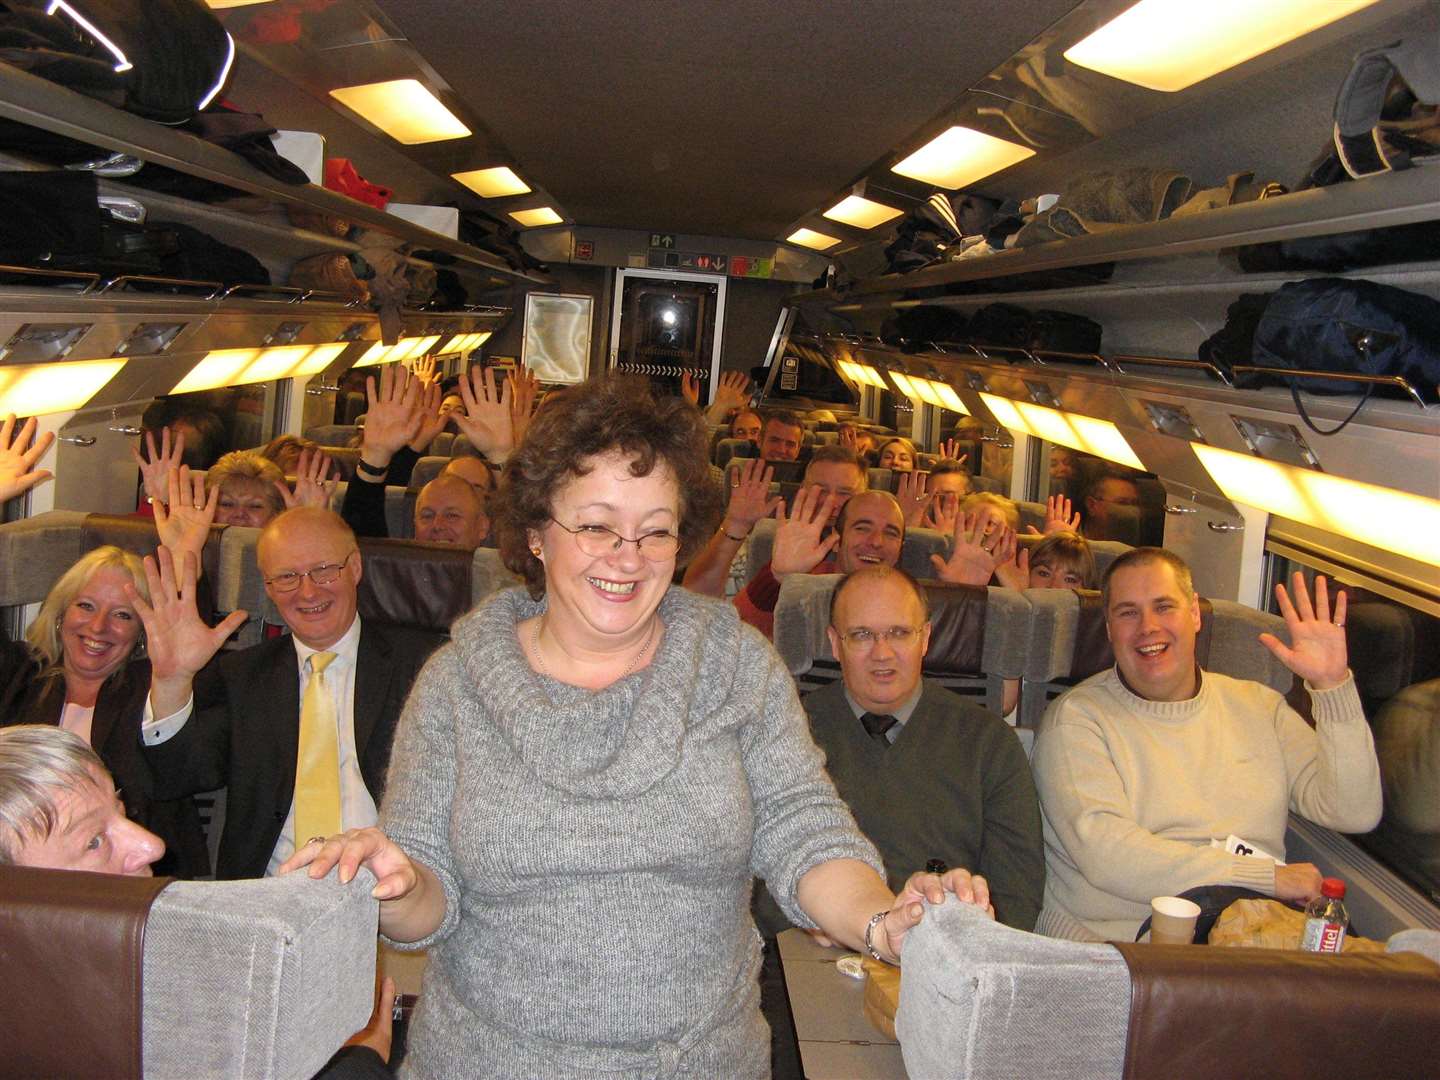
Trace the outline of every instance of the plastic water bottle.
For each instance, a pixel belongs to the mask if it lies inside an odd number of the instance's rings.
[[[1306,909],[1306,919],[1301,946],[1303,950],[1321,953],[1340,953],[1350,917],[1343,901],[1346,891],[1345,881],[1337,878],[1326,878],[1322,880],[1321,895],[1309,902]]]

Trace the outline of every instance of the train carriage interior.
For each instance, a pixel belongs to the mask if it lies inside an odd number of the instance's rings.
[[[711,483],[734,488],[764,456],[781,519],[756,522],[716,595],[730,599],[770,573],[777,530],[803,500],[812,455],[857,447],[866,485],[913,506],[917,486],[960,474],[909,519],[897,564],[920,579],[934,629],[925,676],[1010,721],[1028,752],[1053,700],[1114,663],[1100,591],[937,582],[968,496],[1008,507],[1023,552],[1073,512],[1100,572],[1134,547],[1167,547],[1188,563],[1202,607],[1199,666],[1272,687],[1314,726],[1307,686],[1255,640],[1286,627],[1276,586],[1323,576],[1346,591],[1345,649],[1379,760],[1385,809],[1375,829],[1346,835],[1291,814],[1286,855],[1346,881],[1355,934],[1439,956],[1440,851],[1440,4],[1433,0],[1118,0],[673,4],[426,0],[21,0],[0,6],[0,187],[11,203],[0,230],[0,415],[34,420],[47,479],[5,502],[0,520],[0,621],[18,644],[69,567],[106,544],[143,557],[159,545],[140,457],[181,438],[194,476],[227,475],[236,451],[271,461],[246,490],[274,503],[270,471],[349,520],[358,492],[374,496],[358,603],[363,620],[443,643],[455,618],[521,580],[497,550],[496,508],[510,446],[469,420],[472,368],[484,370],[517,444],[547,396],[615,371],[647,378],[657,397],[688,396],[710,424]],[[940,989],[882,1035],[798,951],[784,957],[803,1076],[901,1078],[969,1053],[963,1076],[1122,1076],[1145,1076],[1135,1041],[1192,1038],[1194,1031],[1145,1025],[1111,956],[1016,940],[950,919],[923,971]],[[168,1003],[164,1032],[122,1002],[92,1018],[131,1040],[103,1062],[116,1075],[314,1075],[369,1006],[350,986],[312,1019],[321,1054],[293,1015],[266,1029],[243,1003],[319,993],[304,961],[367,937],[365,905],[315,897],[313,926],[255,925],[254,947],[281,960],[263,979],[204,913],[245,925],[264,898],[214,878],[228,802],[223,788],[199,796],[192,881],[163,902],[123,889],[106,917],[122,928],[153,902],[154,950],[85,924],[93,963],[133,987]],[[980,973],[1015,948],[1057,977],[1023,989],[1032,1024],[1066,994],[1116,997],[1090,1017],[1104,1034],[1088,1060],[1044,1040],[1012,1059],[989,999],[939,1007],[969,941]],[[263,518],[212,525],[200,551],[202,615],[249,613],[224,650],[254,648],[286,630],[257,558]],[[818,568],[780,582],[772,642],[802,695],[842,678],[828,632],[837,577]],[[27,912],[0,932],[39,940],[107,903],[53,882],[12,881],[0,857],[0,907]],[[164,984],[207,977],[206,966],[233,974],[215,994],[230,1036],[201,1062],[163,1049],[189,1002]],[[423,382],[403,476],[371,465],[366,420],[398,371]],[[456,474],[474,488],[483,523],[466,544],[437,533],[424,503]],[[1410,969],[1336,985],[1363,1024],[1431,975]],[[378,963],[420,994],[424,961],[382,947]],[[770,425],[798,429],[796,452],[767,453]],[[334,471],[306,490],[311,450]],[[73,1069],[41,1046],[24,1060]],[[1254,1017],[1284,1015],[1247,990]],[[1399,1013],[1374,1030],[1407,1033]]]

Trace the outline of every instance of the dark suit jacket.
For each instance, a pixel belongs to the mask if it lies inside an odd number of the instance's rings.
[[[300,709],[299,676],[293,642],[288,635],[219,657],[195,679],[195,711],[179,733],[163,744],[144,748],[162,798],[227,787],[226,819],[217,856],[217,879],[263,877],[293,801]],[[362,777],[378,805],[383,795],[395,727],[415,675],[442,638],[437,634],[387,626],[371,621],[362,622],[355,679],[354,730]]]
[[[147,660],[133,660],[113,674],[102,686],[93,713],[90,743],[112,776],[130,818],[158,835],[166,844],[166,855],[154,866],[157,874],[189,878],[209,874],[209,862],[198,812],[192,798],[156,799],[152,773],[140,751],[139,730],[150,682],[150,666]],[[0,639],[0,726],[23,724],[59,725],[66,698],[66,682],[62,673],[41,677],[41,664],[23,643],[12,642],[5,636]]]

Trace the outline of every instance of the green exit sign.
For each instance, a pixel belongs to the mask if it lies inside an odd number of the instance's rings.
[[[653,248],[674,249],[676,245],[675,235],[666,233],[651,233],[649,246]]]

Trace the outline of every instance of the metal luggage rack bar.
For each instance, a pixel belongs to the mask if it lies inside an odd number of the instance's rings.
[[[1423,409],[1428,409],[1429,405],[1413,385],[1401,375],[1371,375],[1302,369],[1277,368],[1253,365],[1233,365],[1230,370],[1235,374],[1262,374],[1287,378],[1340,381],[1352,383],[1394,387],[1403,391]]]
[[[1126,354],[1118,354],[1110,358],[1114,370],[1122,374],[1127,374],[1123,365],[1130,364],[1160,367],[1201,372],[1212,377],[1228,388],[1233,388],[1233,382],[1227,374],[1217,366],[1205,361]]]
[[[102,276],[97,273],[85,271],[65,271],[16,266],[7,264],[0,264],[0,275],[13,275],[40,278],[39,284],[57,284],[82,285],[79,295],[84,295],[96,290],[102,284]]]
[[[213,300],[220,298],[225,287],[221,282],[148,275],[121,275],[107,280],[95,293],[100,294],[122,292],[137,284],[158,286],[168,290],[179,292],[191,290],[202,299]]]

